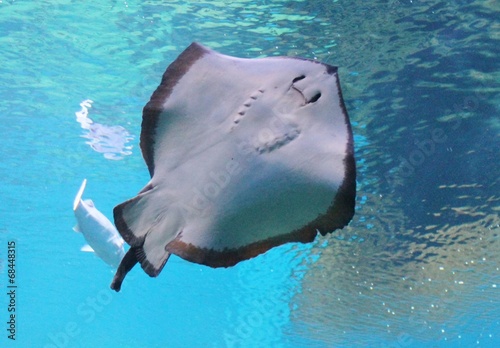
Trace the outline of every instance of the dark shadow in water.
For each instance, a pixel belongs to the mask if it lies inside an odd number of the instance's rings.
[[[499,232],[498,204],[500,200],[498,151],[500,147],[498,113],[499,98],[498,79],[500,42],[489,34],[495,15],[470,2],[455,2],[453,11],[443,2],[400,18],[395,24],[404,23],[404,30],[391,38],[396,42],[408,36],[433,36],[435,44],[423,43],[420,49],[406,55],[401,52],[404,63],[400,69],[373,64],[367,68],[370,84],[356,100],[347,100],[352,119],[361,110],[370,115],[370,120],[358,120],[366,125],[367,145],[357,145],[357,154],[360,187],[356,214],[349,228],[334,233],[327,248],[314,248],[312,252],[320,256],[304,277],[302,293],[295,296],[297,310],[293,312],[294,332],[299,332],[321,346],[327,342],[329,346],[370,346],[385,341],[399,347],[418,346],[418,342],[458,339],[459,335],[483,332],[483,323],[491,323],[500,304],[496,292],[499,255]],[[430,19],[438,11],[448,11],[440,21]],[[474,324],[464,325],[471,315],[480,318]],[[457,18],[476,16],[466,24]]]

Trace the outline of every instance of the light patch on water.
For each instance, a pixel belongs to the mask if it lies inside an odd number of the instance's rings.
[[[89,116],[89,110],[92,106],[93,100],[87,99],[80,103],[81,109],[75,113],[77,121],[85,131],[80,137],[87,139],[86,143],[95,151],[102,154],[106,159],[115,160],[123,159],[124,157],[132,154],[132,145],[127,145],[134,137],[123,127],[118,125],[110,126],[94,122]]]

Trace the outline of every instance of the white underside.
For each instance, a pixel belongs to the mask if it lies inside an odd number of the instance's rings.
[[[236,248],[288,233],[305,225],[327,210],[344,178],[344,162],[348,133],[341,107],[336,76],[327,74],[323,65],[301,60],[271,58],[254,60],[238,59],[211,53],[197,61],[178,83],[165,104],[165,111],[161,116],[155,141],[155,162],[154,175],[151,181],[154,189],[146,193],[125,219],[136,236],[147,235],[144,249],[149,259],[160,259],[165,245],[181,233],[181,240],[199,247],[222,251],[226,248]],[[322,94],[317,102],[306,104],[319,90]],[[301,75],[305,77],[292,86],[292,80]]]

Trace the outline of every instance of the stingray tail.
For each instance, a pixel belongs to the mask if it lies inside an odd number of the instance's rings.
[[[136,254],[138,248],[132,247],[128,251],[125,255],[120,264],[116,272],[111,284],[110,288],[118,292],[120,291],[122,282],[129,271],[137,264],[138,260]]]
[[[119,291],[123,280],[128,272],[138,263],[149,276],[156,277],[162,270],[170,255],[165,249],[166,244],[172,240],[178,234],[178,228],[174,221],[178,220],[175,216],[169,209],[165,197],[162,197],[154,190],[152,185],[148,185],[135,197],[115,207],[113,211],[115,224],[122,237],[131,247],[120,264],[111,285],[112,289]]]

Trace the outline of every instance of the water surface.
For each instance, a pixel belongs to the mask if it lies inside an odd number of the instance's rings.
[[[24,347],[417,347],[495,347],[500,345],[499,148],[500,34],[498,1],[153,1],[0,1],[0,109],[2,149],[0,196],[1,286],[5,290],[7,241],[17,241],[17,332],[15,344],[2,333],[1,345]],[[286,245],[229,269],[212,269],[172,257],[159,278],[150,279],[138,267],[130,273],[119,295],[108,289],[114,272],[94,256],[78,251],[84,240],[72,231],[75,220],[70,207],[83,177],[88,179],[86,195],[110,218],[113,206],[135,195],[149,178],[138,147],[142,110],[168,64],[194,40],[227,54],[243,57],[300,56],[337,65],[354,132],[358,170],[357,212],[350,226],[310,245]],[[5,308],[0,313],[3,323],[9,319]],[[7,308],[8,297],[1,295],[2,307]]]

